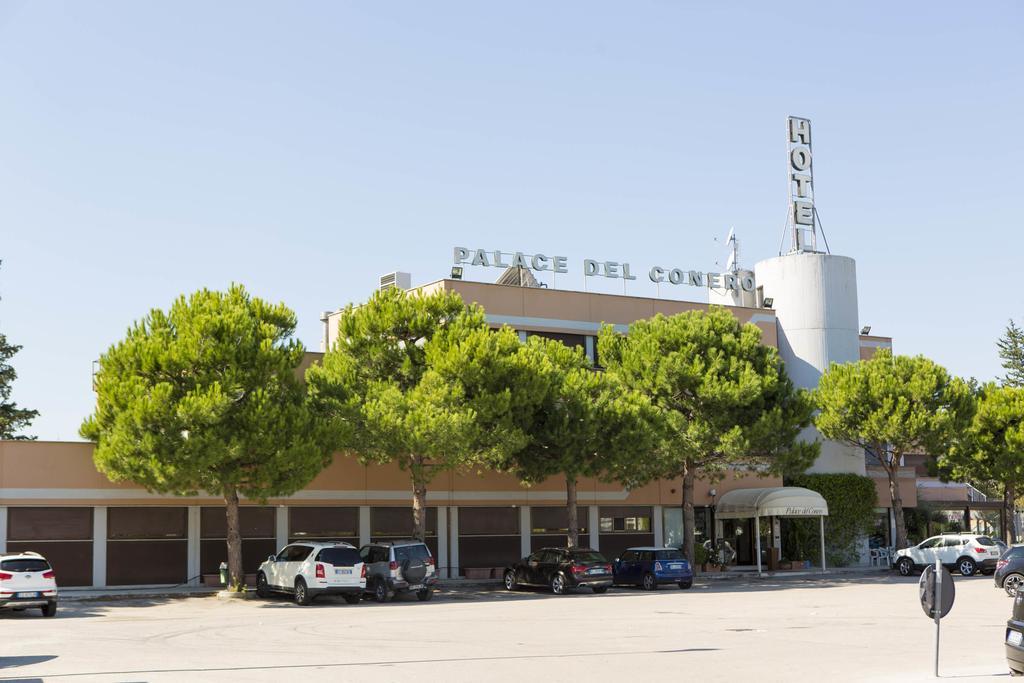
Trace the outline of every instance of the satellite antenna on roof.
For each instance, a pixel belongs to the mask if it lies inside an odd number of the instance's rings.
[[[730,228],[725,241],[726,245],[729,250],[729,255],[724,269],[734,274],[739,271],[739,247],[734,228]]]

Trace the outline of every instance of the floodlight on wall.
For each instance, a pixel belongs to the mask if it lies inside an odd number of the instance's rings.
[[[862,335],[866,335],[870,334],[871,329],[871,325],[866,325],[861,328],[860,333]]]
[[[451,270],[451,279],[461,280],[463,276],[463,268],[460,266],[453,266]]]
[[[771,297],[767,297],[763,299],[763,307],[766,308],[771,308],[773,307],[774,299]]]

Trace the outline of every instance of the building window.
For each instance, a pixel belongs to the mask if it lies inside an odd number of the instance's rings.
[[[571,347],[575,346],[585,350],[586,344],[584,335],[564,333],[527,331],[527,337],[536,336],[561,342],[565,345]]]
[[[620,532],[625,533],[650,532],[651,528],[651,521],[649,516],[603,517],[600,517],[599,529],[601,533],[613,533]]]

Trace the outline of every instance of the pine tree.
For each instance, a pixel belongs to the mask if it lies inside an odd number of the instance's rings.
[[[683,512],[683,552],[693,561],[695,536],[694,489],[696,479],[714,481],[735,470],[785,474],[802,472],[813,463],[820,446],[798,440],[799,433],[811,423],[813,407],[809,393],[794,387],[775,348],[761,343],[761,331],[753,324],[742,324],[727,309],[712,306],[708,311],[693,311],[668,317],[661,315],[631,324],[625,338],[608,325],[601,330],[598,347],[601,364],[627,387],[647,396],[659,414],[662,442],[654,455],[636,463],[634,476],[641,481],[645,478],[682,478],[681,505]]]
[[[35,436],[18,435],[17,432],[27,427],[38,415],[38,411],[19,408],[16,403],[10,400],[12,385],[18,375],[8,361],[23,347],[16,345],[10,344],[4,334],[0,333],[0,439],[27,440],[34,440]]]
[[[996,343],[999,350],[999,355],[1002,360],[1002,367],[1007,371],[1003,379],[1003,385],[1008,386],[1019,387],[1024,386],[1024,329],[1017,326],[1011,318],[1004,334]]]
[[[96,408],[79,429],[84,438],[95,441],[94,459],[97,469],[113,481],[132,481],[154,492],[193,496],[200,491],[223,498],[225,503],[226,547],[231,590],[244,590],[241,528],[239,515],[240,496],[257,501],[290,495],[305,486],[331,461],[331,440],[309,407],[306,388],[297,372],[306,351],[293,336],[297,317],[288,307],[250,296],[240,284],[224,292],[204,290],[177,299],[166,312],[158,308],[130,327],[126,336],[101,355],[96,380]]]
[[[941,366],[924,357],[893,356],[889,350],[883,349],[869,359],[843,364],[833,363],[820,379],[815,395],[819,412],[815,418],[815,424],[823,436],[879,455],[879,464],[887,475],[895,524],[897,549],[908,547],[902,499],[898,482],[900,463],[904,454],[920,451],[941,455],[947,453],[969,426],[975,410],[975,402],[969,383],[952,376]]]
[[[20,351],[22,347],[8,342],[6,335],[0,333],[0,439],[17,440],[34,440],[35,436],[16,435],[18,431],[27,427],[38,415],[38,411],[20,408],[10,398],[13,383],[17,376],[16,372],[9,362],[12,357]]]

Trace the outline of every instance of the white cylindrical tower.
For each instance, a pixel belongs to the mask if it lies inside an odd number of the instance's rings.
[[[849,257],[806,251],[797,251],[759,262],[754,269],[761,299],[771,299],[776,314],[779,351],[790,377],[799,388],[815,389],[822,374],[832,364],[859,361],[858,308],[855,261]],[[849,472],[864,475],[866,470],[863,451],[834,442],[823,440],[820,455],[809,472]],[[803,435],[807,438],[821,438],[817,431],[811,428]]]

